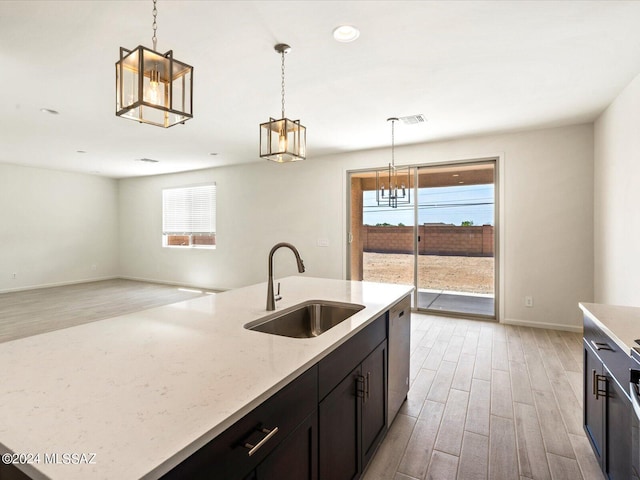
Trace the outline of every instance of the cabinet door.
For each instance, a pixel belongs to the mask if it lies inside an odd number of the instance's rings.
[[[318,420],[317,411],[315,411],[289,435],[256,469],[256,480],[318,480],[317,446],[318,428]]]
[[[319,406],[319,478],[329,480],[350,480],[358,477],[361,470],[360,459],[360,437],[359,433],[360,419],[361,370],[358,366],[326,396]]]
[[[387,400],[386,396],[387,370],[387,342],[385,341],[378,346],[361,364],[362,372],[364,379],[364,393],[362,401],[362,441],[363,467],[367,465],[374,452],[377,445],[383,434],[386,427]]]
[[[631,439],[632,407],[628,399],[615,380],[607,375],[607,389],[606,422],[607,440],[606,471],[610,480],[626,480],[631,478]]]
[[[583,345],[584,351],[584,426],[598,461],[602,465],[604,454],[604,434],[605,396],[597,392],[603,382],[597,380],[602,373],[602,364],[598,358],[587,345]]]

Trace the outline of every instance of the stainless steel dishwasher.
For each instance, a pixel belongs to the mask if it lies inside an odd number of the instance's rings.
[[[387,415],[387,428],[391,425],[407,395],[409,388],[410,337],[411,327],[411,296],[409,294],[389,310],[388,355],[388,392]]]

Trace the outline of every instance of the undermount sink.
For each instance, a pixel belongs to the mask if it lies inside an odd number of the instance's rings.
[[[271,334],[296,338],[310,338],[318,336],[365,308],[363,305],[314,300],[310,300],[279,312],[249,323],[243,326],[247,329]]]

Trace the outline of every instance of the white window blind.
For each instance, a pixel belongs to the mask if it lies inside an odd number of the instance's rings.
[[[215,234],[216,230],[216,184],[210,185],[167,189],[163,190],[163,235],[184,235]]]

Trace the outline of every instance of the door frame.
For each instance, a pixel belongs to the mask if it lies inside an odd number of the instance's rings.
[[[494,172],[494,217],[495,221],[494,250],[494,298],[495,321],[504,322],[505,302],[504,246],[505,232],[505,204],[504,200],[505,184],[505,156],[503,152],[499,154],[475,157],[468,157],[443,161],[418,163],[414,163],[401,166],[409,166],[414,174],[419,167],[429,167],[461,165],[493,161],[495,165]],[[383,169],[384,166],[373,166],[364,168],[343,169],[345,200],[343,207],[343,213],[345,217],[343,224],[345,229],[343,238],[345,238],[343,253],[344,279],[351,279],[351,250],[350,246],[352,237],[351,220],[351,176],[355,174]],[[453,313],[428,311],[429,314],[434,314],[464,318],[477,318],[487,320],[493,320],[489,317],[481,315],[472,315]],[[414,229],[414,289],[417,283],[417,254],[417,229]],[[417,295],[414,295],[412,311],[427,312],[417,309]],[[416,194],[417,182],[414,182],[414,199]],[[414,217],[418,213],[414,209]]]

